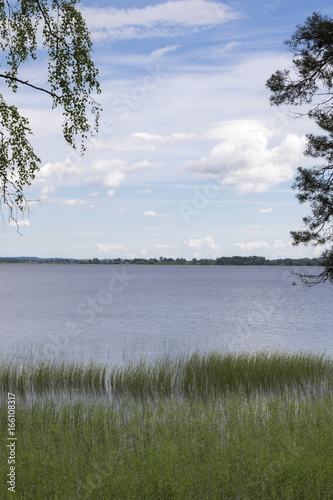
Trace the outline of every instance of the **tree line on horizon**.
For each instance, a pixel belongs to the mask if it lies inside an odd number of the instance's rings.
[[[85,259],[53,258],[23,257],[4,257],[0,258],[0,263],[5,263],[52,264],[79,264],[83,265],[90,264],[113,265],[125,264],[134,265],[193,265],[242,266],[302,266],[306,267],[311,266],[321,266],[322,264],[319,258],[293,258],[269,259],[259,256],[243,256],[219,257],[215,259],[203,258],[199,259],[193,258],[189,260],[183,258],[161,257],[157,258],[144,258],[140,257],[131,259],[123,259],[119,258],[109,259],[97,259],[99,258]]]

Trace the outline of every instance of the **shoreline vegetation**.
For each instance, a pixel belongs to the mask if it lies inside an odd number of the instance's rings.
[[[304,353],[214,353],[173,358],[167,356],[150,362],[143,360],[119,366],[57,362],[48,362],[0,363],[0,383],[2,399],[0,421],[2,436],[7,434],[7,392],[16,400],[16,496],[21,499],[94,499],[165,500],[220,499],[265,500],[278,499],[293,500],[297,498],[313,500],[332,497],[333,437],[333,359],[324,356]],[[0,471],[1,483],[6,498],[12,498],[6,486],[9,467],[6,460]]]
[[[219,257],[215,259],[206,259],[208,258],[186,260],[185,258],[173,258],[169,257],[151,258],[147,259],[143,258],[123,259],[119,258],[109,259],[100,259],[96,258],[88,259],[52,258],[24,257],[0,257],[0,264],[12,263],[31,264],[61,264],[84,265],[88,264],[111,265],[117,265],[121,264],[130,265],[188,265],[211,266],[211,265],[224,266],[301,266],[305,267],[314,266],[318,267],[322,266],[321,260],[317,258],[298,258],[270,259],[259,256],[251,256],[247,257],[241,256],[235,256],[231,257]]]

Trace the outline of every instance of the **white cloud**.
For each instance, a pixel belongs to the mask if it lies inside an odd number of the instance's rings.
[[[218,250],[219,247],[211,236],[207,236],[201,238],[195,239],[191,239],[186,242],[190,248],[199,249],[204,245],[208,245],[211,249]]]
[[[88,203],[84,200],[74,199],[64,199],[59,201],[65,206],[73,206],[71,207],[78,206],[83,206],[87,204]]]
[[[204,0],[171,0],[154,6],[150,5],[140,8],[117,9],[113,8],[94,8],[86,7],[80,8],[94,38],[102,40],[110,37],[116,39],[146,38],[151,37],[169,36],[189,33],[194,29],[202,29],[206,27],[221,24],[238,17],[236,11],[226,4],[219,3],[214,1]]]
[[[52,186],[48,186],[44,187],[41,191],[42,196],[43,195],[47,195],[55,191],[55,188]]]
[[[42,196],[43,201],[47,203],[48,204],[55,204],[60,206],[71,207],[79,207],[96,208],[94,204],[93,206],[90,201],[80,199],[70,198],[61,198]]]
[[[254,242],[246,242],[248,243],[241,242],[235,243],[235,247],[236,246],[243,250],[251,250],[249,251],[256,249],[265,248],[265,249],[269,248],[269,244],[263,241],[258,241]]]
[[[107,173],[104,173],[87,177],[86,184],[95,186],[106,187],[110,187],[114,188],[119,187],[126,177],[125,173],[119,170],[115,170]]]
[[[139,190],[139,193],[142,194],[147,194],[152,192],[152,190],[147,188],[148,189]]]
[[[266,208],[268,209],[262,209],[258,211],[261,213],[272,213],[273,211],[273,209],[271,208]]]
[[[31,225],[31,222],[28,220],[23,219],[25,220],[13,221],[13,220],[9,222],[9,226],[18,227],[26,227]]]
[[[135,139],[140,139],[144,141],[150,142],[150,149],[155,149],[156,144],[172,144],[189,140],[193,140],[195,137],[195,133],[176,133],[165,136],[153,134],[142,132],[136,132],[131,135]]]
[[[115,151],[122,151],[126,152],[133,151],[150,151],[155,149],[155,145],[147,142],[140,139],[135,138],[132,136],[128,137],[113,137],[112,138],[103,140],[101,139],[96,140],[92,148],[96,150],[105,149],[111,149]]]
[[[92,165],[92,169],[96,171],[109,172],[114,170],[118,170],[124,168],[126,168],[127,165],[125,161],[121,159],[116,159],[112,160],[108,159],[102,159],[100,160],[96,160]]]
[[[85,200],[75,199],[57,199],[58,203],[64,206],[73,207],[85,207],[93,209],[97,207],[96,206]]]
[[[229,42],[222,47],[218,48],[217,51],[218,53],[222,54],[230,51],[234,48],[243,45],[243,43],[241,42],[232,41],[234,42]]]
[[[162,57],[166,54],[170,52],[172,52],[176,50],[181,46],[179,45],[171,45],[173,46],[169,46],[159,49],[155,50],[150,54],[150,58],[151,60],[155,60]]]
[[[85,180],[86,184],[95,186],[112,188],[108,194],[113,197],[114,189],[120,186],[126,178],[128,172],[129,173],[136,172],[154,168],[160,168],[164,166],[164,164],[143,160],[129,164],[128,162],[122,159],[115,159],[113,160],[105,159],[94,161],[92,166],[93,174],[88,176]]]
[[[258,120],[235,120],[226,122],[207,133],[205,138],[212,139],[220,138],[221,142],[210,151],[209,155],[194,161],[188,161],[185,166],[185,170],[208,174],[219,175],[223,185],[234,185],[239,193],[267,191],[271,187],[283,182],[288,181],[293,177],[295,164],[299,161],[302,155],[306,139],[295,134],[276,135],[264,123]]]
[[[274,248],[281,248],[290,247],[292,244],[292,242],[283,243],[281,240],[274,240],[273,244]]]
[[[47,178],[50,183],[50,178],[56,181],[60,182],[66,181],[73,178],[78,178],[83,172],[83,167],[73,163],[67,159],[62,162],[57,161],[53,163],[48,163],[44,164],[36,174],[36,182],[45,182]],[[51,189],[49,186],[45,189]],[[52,189],[54,190],[54,186]]]
[[[153,247],[158,249],[169,248],[169,245],[165,244],[154,244]]]
[[[141,215],[146,216],[151,216],[155,217],[160,216],[158,217],[163,217],[166,215],[162,213],[159,213],[153,210],[148,210],[150,211],[146,211]]]
[[[162,167],[165,165],[162,163],[156,163],[145,160],[142,160],[142,161],[134,163],[130,165],[125,169],[128,171],[132,171],[143,170],[153,168],[157,168]]]
[[[122,245],[118,244],[111,244],[107,245],[107,244],[96,243],[97,253],[102,255],[111,254],[125,249],[126,248]]]

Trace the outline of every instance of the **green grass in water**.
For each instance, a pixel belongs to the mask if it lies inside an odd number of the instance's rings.
[[[214,353],[206,356],[197,355],[176,360],[165,358],[150,364],[143,362],[113,369],[96,365],[32,364],[19,368],[0,366],[0,381],[3,397],[0,413],[1,435],[5,444],[7,433],[7,391],[16,393],[16,460],[17,478],[15,495],[7,490],[8,465],[5,451],[0,470],[0,498],[67,500],[146,500],[216,500],[333,499],[333,436],[332,361],[321,356],[272,354],[234,355]],[[70,398],[60,399],[64,393],[81,396],[81,401],[72,403]],[[112,398],[104,399],[111,390]]]
[[[298,391],[330,391],[333,384],[333,361],[323,356],[300,353],[296,354],[274,353],[242,354],[211,353],[207,355],[192,354],[192,356],[173,359],[168,357],[152,362],[141,361],[137,363],[130,363],[126,366],[109,368],[105,366],[91,363],[90,365],[57,363],[26,364],[20,368],[13,365],[0,365],[0,390],[5,391],[15,391],[23,397],[27,395],[59,394],[67,392],[71,394],[109,394],[113,396],[148,397],[213,397],[238,392],[248,394],[265,391],[279,394],[294,389]]]

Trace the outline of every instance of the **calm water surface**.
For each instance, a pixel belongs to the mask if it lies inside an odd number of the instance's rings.
[[[166,354],[172,355],[189,354],[195,351],[208,352],[213,350],[232,351],[276,350],[318,352],[333,355],[333,285],[326,284],[306,289],[301,285],[291,286],[295,278],[287,268],[261,267],[150,266],[54,265],[0,265],[1,295],[0,326],[1,359],[34,357],[45,360],[61,359],[119,363],[144,357],[150,359]]]

